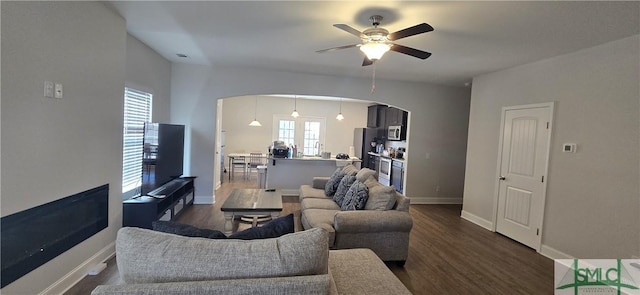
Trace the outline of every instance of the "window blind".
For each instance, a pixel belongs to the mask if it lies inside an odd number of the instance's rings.
[[[123,152],[123,157],[122,190],[123,194],[128,194],[135,195],[131,192],[137,191],[140,186],[142,167],[142,159],[144,132],[144,124],[151,121],[152,94],[130,88],[125,88],[124,97]]]

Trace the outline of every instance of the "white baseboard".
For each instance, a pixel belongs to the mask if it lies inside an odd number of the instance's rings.
[[[214,196],[195,196],[194,199],[194,204],[214,204]]]
[[[451,198],[441,197],[411,197],[411,204],[462,204],[464,199],[455,197]]]
[[[551,259],[573,259],[574,257],[570,255],[555,249],[546,245],[542,245],[539,253],[544,256]]]
[[[493,228],[493,222],[480,217],[463,210],[461,213],[461,218],[473,223],[490,231],[494,231]]]
[[[78,266],[66,275],[61,278],[53,284],[41,292],[40,293],[41,295],[48,294],[63,294],[85,277],[91,269],[97,265],[106,261],[115,255],[115,241],[105,247],[97,253]]]

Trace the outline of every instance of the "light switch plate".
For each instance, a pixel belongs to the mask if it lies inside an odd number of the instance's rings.
[[[44,97],[48,97],[53,98],[54,96],[54,83],[50,81],[44,81]]]
[[[563,144],[563,148],[562,151],[566,153],[575,153],[577,147],[575,143],[567,143]]]

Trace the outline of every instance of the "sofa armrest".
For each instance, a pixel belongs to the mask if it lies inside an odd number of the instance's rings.
[[[313,188],[320,189],[324,190],[326,185],[326,184],[330,178],[331,177],[314,177],[313,179],[312,186]]]
[[[342,232],[357,233],[380,232],[410,232],[413,223],[411,215],[407,212],[395,210],[380,211],[376,210],[357,210],[355,211],[338,211],[334,216],[334,226],[336,233]]]
[[[166,295],[187,294],[328,294],[332,289],[331,277],[327,274],[321,275],[294,276],[284,277],[222,280],[194,281],[159,283],[132,284],[110,285],[100,285],[92,291],[91,295],[117,295],[140,294]]]

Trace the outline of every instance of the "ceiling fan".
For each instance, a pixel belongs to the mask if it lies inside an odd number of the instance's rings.
[[[354,35],[362,40],[362,44],[354,44],[315,51],[319,53],[336,50],[357,47],[366,55],[362,65],[367,66],[372,64],[383,56],[389,50],[405,54],[422,59],[425,59],[432,55],[431,53],[393,43],[393,41],[415,35],[429,32],[435,30],[429,24],[423,23],[392,33],[382,27],[378,27],[383,17],[379,15],[374,15],[369,18],[373,26],[361,32],[346,24],[334,24],[333,26]]]

